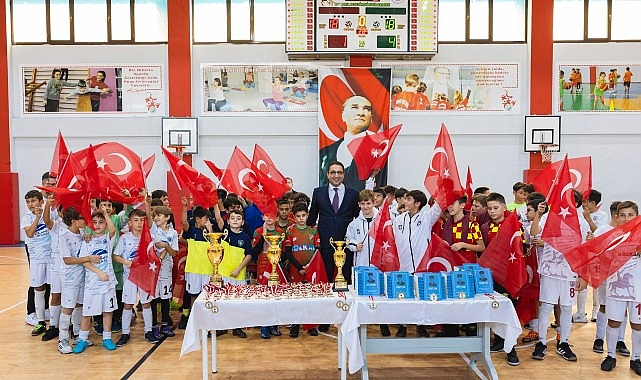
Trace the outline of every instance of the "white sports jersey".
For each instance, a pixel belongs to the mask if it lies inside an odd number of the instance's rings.
[[[133,261],[134,258],[137,252],[138,246],[140,241],[140,237],[135,237],[130,233],[126,233],[120,237],[120,239],[113,254],[119,256],[127,260]],[[128,279],[130,268],[123,264],[123,282]]]
[[[42,215],[38,222],[36,230],[32,237],[25,237],[25,242],[29,250],[29,257],[31,262],[41,264],[47,264],[50,262],[51,252],[51,238],[50,231],[45,224]],[[21,230],[32,225],[37,216],[29,210],[21,219]]]
[[[176,230],[170,227],[169,227],[167,231],[164,231],[156,225],[152,223],[151,229],[151,233],[154,243],[159,242],[164,242],[170,245],[170,247],[176,251],[178,250],[178,236]],[[172,279],[173,257],[167,253],[161,262],[161,267],[159,275],[159,279]],[[159,258],[164,249],[154,248]]]
[[[374,215],[370,222],[364,217],[362,211],[360,212],[358,217],[351,222],[348,226],[345,237],[349,240],[349,245],[346,247],[354,253],[354,266],[369,266],[371,261],[371,256],[374,245],[374,239],[368,235],[369,230],[374,224],[378,210],[374,209]],[[363,243],[363,247],[361,251],[356,252],[356,247],[358,243]]]
[[[546,243],[545,243],[543,247],[537,247],[538,271],[540,275],[560,279],[573,281],[577,279],[577,275],[572,271],[563,254]],[[540,238],[546,222],[548,214],[544,214],[541,218],[539,224],[542,232],[534,236]]]
[[[641,259],[637,256],[633,256],[616,272],[609,277],[607,281],[606,296],[608,298],[615,299],[621,301],[626,301],[641,302]]]
[[[54,227],[50,230],[51,240],[51,250],[50,267],[50,271],[54,274],[60,274],[60,270],[62,266],[62,260],[60,252],[60,239],[62,234],[68,227],[59,219],[54,219]]]
[[[80,257],[84,257],[92,255],[96,255],[101,257],[101,262],[92,264],[109,275],[109,281],[102,281],[97,274],[90,270],[86,270],[85,275],[85,291],[89,294],[106,294],[115,288],[116,282],[115,275],[113,270],[111,250],[113,242],[107,233],[99,237],[94,237],[88,242],[83,242],[80,251]]]
[[[84,286],[84,266],[81,264],[76,264],[68,265],[64,263],[64,257],[78,258],[82,241],[82,230],[77,234],[72,232],[67,227],[60,235],[59,245],[60,249],[60,254],[62,259],[61,264],[61,272],[63,276],[63,287],[70,287],[79,288]]]
[[[595,237],[599,236],[615,228],[609,224],[605,224],[598,227],[593,233]]]
[[[426,206],[413,216],[411,218],[408,211],[404,212],[394,219],[393,227],[400,263],[400,271],[404,271],[413,273],[420,262],[423,256],[431,238],[431,231],[433,226],[439,218],[442,211],[438,204],[435,204],[431,207]]]
[[[590,214],[590,217],[597,227],[600,227],[606,225],[610,222],[610,215],[606,212],[602,210],[598,210],[593,213]]]

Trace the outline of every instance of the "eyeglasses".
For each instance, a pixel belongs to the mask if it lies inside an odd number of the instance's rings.
[[[342,171],[336,171],[332,170],[334,171],[329,171],[329,174],[332,175],[342,175],[345,173]]]

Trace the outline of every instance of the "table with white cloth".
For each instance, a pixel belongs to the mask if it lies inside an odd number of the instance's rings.
[[[512,303],[509,299],[497,293],[489,295],[479,294],[474,298],[427,301],[415,299],[389,299],[385,297],[376,297],[358,296],[351,292],[354,299],[349,312],[341,327],[343,342],[349,353],[349,372],[354,373],[361,369],[361,379],[368,379],[367,354],[454,353],[473,353],[469,365],[473,370],[480,360],[491,379],[499,379],[490,356],[490,329],[505,339],[505,350],[510,352],[522,330],[520,323]],[[411,324],[424,325],[447,324],[470,324],[478,322],[477,337],[403,338],[367,338],[367,324]],[[344,369],[346,363],[340,363]]]
[[[342,344],[340,326],[347,315],[354,298],[344,293],[335,293],[331,291],[331,284],[292,284],[284,287],[301,287],[296,291],[274,292],[267,287],[263,287],[261,291],[255,291],[261,286],[241,285],[233,288],[250,291],[253,295],[245,297],[217,297],[206,291],[202,292],[193,304],[182,344],[181,357],[187,353],[201,349],[202,340],[202,379],[208,379],[208,364],[207,333],[211,330],[212,373],[217,373],[216,348],[216,334],[212,331],[253,326],[264,326],[298,324],[335,324],[339,326],[338,343],[338,365],[344,362],[346,346]],[[341,369],[341,378],[346,379],[346,369],[344,365]],[[318,293],[309,297],[310,288]],[[319,292],[319,286],[324,287]]]

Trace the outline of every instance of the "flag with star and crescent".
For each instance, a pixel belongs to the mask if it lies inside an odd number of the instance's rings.
[[[50,171],[50,175],[55,178],[57,178],[59,173],[64,165],[70,153],[67,147],[63,137],[60,131],[59,131],[53,157],[51,166]]]
[[[374,244],[371,255],[371,265],[375,266],[384,272],[393,271],[398,271],[400,267],[400,262],[395,240],[393,229],[393,224],[390,217],[389,208],[384,205],[379,213],[375,221],[367,234],[374,239]]]
[[[461,184],[452,144],[445,124],[441,124],[440,132],[433,152],[430,160],[424,183],[425,188],[436,201],[443,210],[450,206],[453,202],[461,198],[466,193]]]
[[[163,147],[161,148],[166,158],[181,190],[190,193],[193,198],[194,204],[207,208],[212,207],[218,203],[217,191],[217,187],[211,179],[204,175],[181,159],[180,159]],[[188,194],[183,194],[186,198]]]
[[[373,170],[381,170],[386,164],[393,145],[396,138],[402,127],[402,123],[392,128],[373,134],[366,134],[362,137],[357,138],[353,140],[348,144],[348,148],[353,157],[358,170],[358,176],[360,180],[364,180],[371,176]]]
[[[420,262],[416,268],[416,272],[439,272],[443,271],[450,272],[457,266],[460,266],[468,262],[465,256],[452,251],[451,246],[442,238],[435,233],[432,233],[430,242]]]
[[[156,253],[147,220],[145,218],[139,245],[136,254],[131,264],[130,271],[128,279],[153,298],[156,293],[156,287],[160,271],[161,262]]]

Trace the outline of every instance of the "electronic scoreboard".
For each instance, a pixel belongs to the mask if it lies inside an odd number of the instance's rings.
[[[353,53],[376,54],[434,54],[437,50],[437,0],[348,0],[344,1],[322,0],[287,0],[287,31],[286,50],[288,54],[305,53]]]

